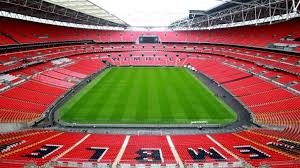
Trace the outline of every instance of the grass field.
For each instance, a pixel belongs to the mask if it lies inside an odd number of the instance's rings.
[[[187,70],[183,68],[159,67],[121,67],[106,70],[78,93],[74,96],[61,107],[59,111],[59,118],[65,122],[72,123],[97,124],[186,124],[192,121],[206,121],[209,123],[217,123],[224,124],[232,122],[236,120],[236,115],[229,107],[216,97],[214,96],[212,92]]]

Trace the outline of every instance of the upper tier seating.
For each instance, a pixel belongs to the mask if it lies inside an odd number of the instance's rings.
[[[130,31],[106,31],[92,30],[73,28],[62,27],[31,22],[11,19],[2,17],[0,19],[0,39],[4,39],[0,42],[5,45],[13,44],[50,42],[63,41],[92,40],[102,42],[134,42],[142,35],[155,35],[159,36],[161,42],[198,42],[230,44],[260,47],[266,47],[271,44],[280,42],[281,43],[294,44],[299,45],[299,42],[295,41],[287,41],[281,40],[290,35],[295,39],[300,37],[299,33],[297,33],[300,28],[299,19],[296,19],[271,25],[253,26],[236,27],[228,29],[204,30],[198,31],[180,31],[176,32],[172,31],[164,32],[144,32],[140,31],[136,32]],[[23,32],[19,32],[14,28],[22,23],[22,27],[29,31]],[[299,46],[294,51],[299,51]]]

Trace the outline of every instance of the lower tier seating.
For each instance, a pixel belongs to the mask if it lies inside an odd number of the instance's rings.
[[[105,68],[105,64],[100,61],[97,57],[94,58],[90,56],[83,55],[72,59],[73,63],[64,64],[60,67],[55,66],[51,63],[47,62],[45,65],[41,64],[28,67],[13,72],[11,73],[17,76],[23,76],[24,80],[19,84],[13,85],[4,91],[0,92],[0,122],[31,122],[41,117],[46,110],[69,90],[83,79],[93,73],[95,73],[104,68]]]
[[[227,162],[232,164],[239,161],[236,157],[232,156],[227,150],[217,145],[211,137],[206,135],[174,135],[173,137],[172,135],[172,140],[178,153],[182,160],[185,164],[192,164],[199,161],[199,165],[203,165],[203,163],[210,163]]]
[[[280,85],[267,80],[262,77],[248,72],[240,69],[232,65],[230,58],[225,58],[214,56],[203,58],[189,58],[187,63],[193,66],[197,70],[204,74],[218,83],[226,89],[244,105],[248,109],[251,111],[256,122],[265,124],[287,126],[293,124],[299,123],[299,118],[292,114],[299,111],[299,106],[300,102],[299,93],[295,93]],[[243,76],[236,78],[236,76],[231,74],[244,74]],[[236,64],[239,62],[235,60]],[[226,80],[224,83],[224,78]]]
[[[115,135],[87,134],[85,137],[84,141],[64,155],[59,158],[58,161],[62,161],[63,162],[68,161],[72,161],[76,160],[78,162],[99,162],[103,163],[112,164],[115,158],[119,152],[123,143],[125,139],[125,136],[121,135]],[[96,153],[101,154],[106,154],[102,157],[97,157]]]
[[[174,163],[175,159],[172,153],[166,137],[162,136],[131,136],[124,153],[120,161],[120,164],[127,164],[131,165],[142,164],[149,164],[149,160],[147,160],[147,158],[143,157],[144,153],[147,155],[148,152],[153,154],[155,157],[149,159],[154,163],[165,164],[170,163]]]
[[[288,139],[300,142],[300,133],[299,124],[291,126],[290,126],[281,130],[267,129],[257,129],[249,130],[253,132],[260,133],[262,135],[267,134],[265,135],[269,135],[273,137],[279,138]]]
[[[188,167],[234,167],[239,168],[247,166],[263,166],[279,168],[280,167],[295,167],[300,166],[299,154],[300,142],[276,137],[273,132],[257,132],[253,130],[240,131],[235,133],[217,133],[209,135],[173,135],[169,136],[139,135],[119,135],[97,134],[69,132],[63,132],[51,130],[28,130],[26,131],[0,134],[0,167],[25,167],[30,165],[60,167],[79,167],[106,166],[118,165],[122,167],[131,166],[162,166],[175,167],[181,165]]]
[[[28,81],[21,84],[20,87],[30,90],[36,91],[38,92],[47,94],[51,95],[55,95],[59,96],[63,94],[66,90],[67,89],[57,87],[44,84],[40,82],[37,82],[32,80],[28,80]]]

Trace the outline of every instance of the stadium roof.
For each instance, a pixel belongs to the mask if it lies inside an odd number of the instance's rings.
[[[300,0],[217,0],[219,1],[226,2],[221,5],[206,11],[193,11],[189,13],[188,17],[178,20],[170,24],[169,28],[171,28],[174,30],[183,30],[192,29],[190,30],[206,29],[225,28],[238,26],[249,25],[253,25],[264,24],[266,23],[271,24],[278,21],[287,20],[293,18],[300,17]]]
[[[128,24],[109,12],[87,0],[0,0],[0,16],[8,17],[31,21],[44,23],[49,24],[53,24],[62,26],[66,26],[86,28],[97,29],[115,29],[117,28],[122,29],[129,26]]]
[[[223,10],[227,8],[230,8],[238,5],[247,3],[251,1],[253,0],[217,0],[220,1],[226,2],[220,5],[215,7],[205,12],[208,13],[212,13],[217,12]]]
[[[125,22],[114,15],[105,10],[99,6],[93,3],[88,0],[43,0],[50,3],[58,5],[76,11],[99,18],[113,22],[119,24],[126,24],[126,22]]]
[[[8,17],[38,22],[63,26],[97,29],[113,30],[122,29],[154,29],[159,28],[177,30],[189,30],[208,29],[232,27],[237,26],[258,24],[283,20],[300,17],[300,0],[190,0],[186,1],[178,0],[121,0],[16,0],[0,0],[0,16]]]
[[[185,17],[189,14],[189,10],[202,10],[207,11],[226,2],[217,0],[185,0],[187,1],[181,0],[89,0],[99,6],[100,6],[109,11],[123,20],[124,20],[130,25],[134,27],[167,27],[173,22],[177,20]]]

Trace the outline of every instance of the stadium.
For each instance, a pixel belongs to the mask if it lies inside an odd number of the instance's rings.
[[[300,0],[220,0],[162,1],[128,0],[124,1],[110,0],[0,0],[0,168],[38,168],[117,168],[143,167],[190,168],[244,168],[296,168],[300,166]]]

